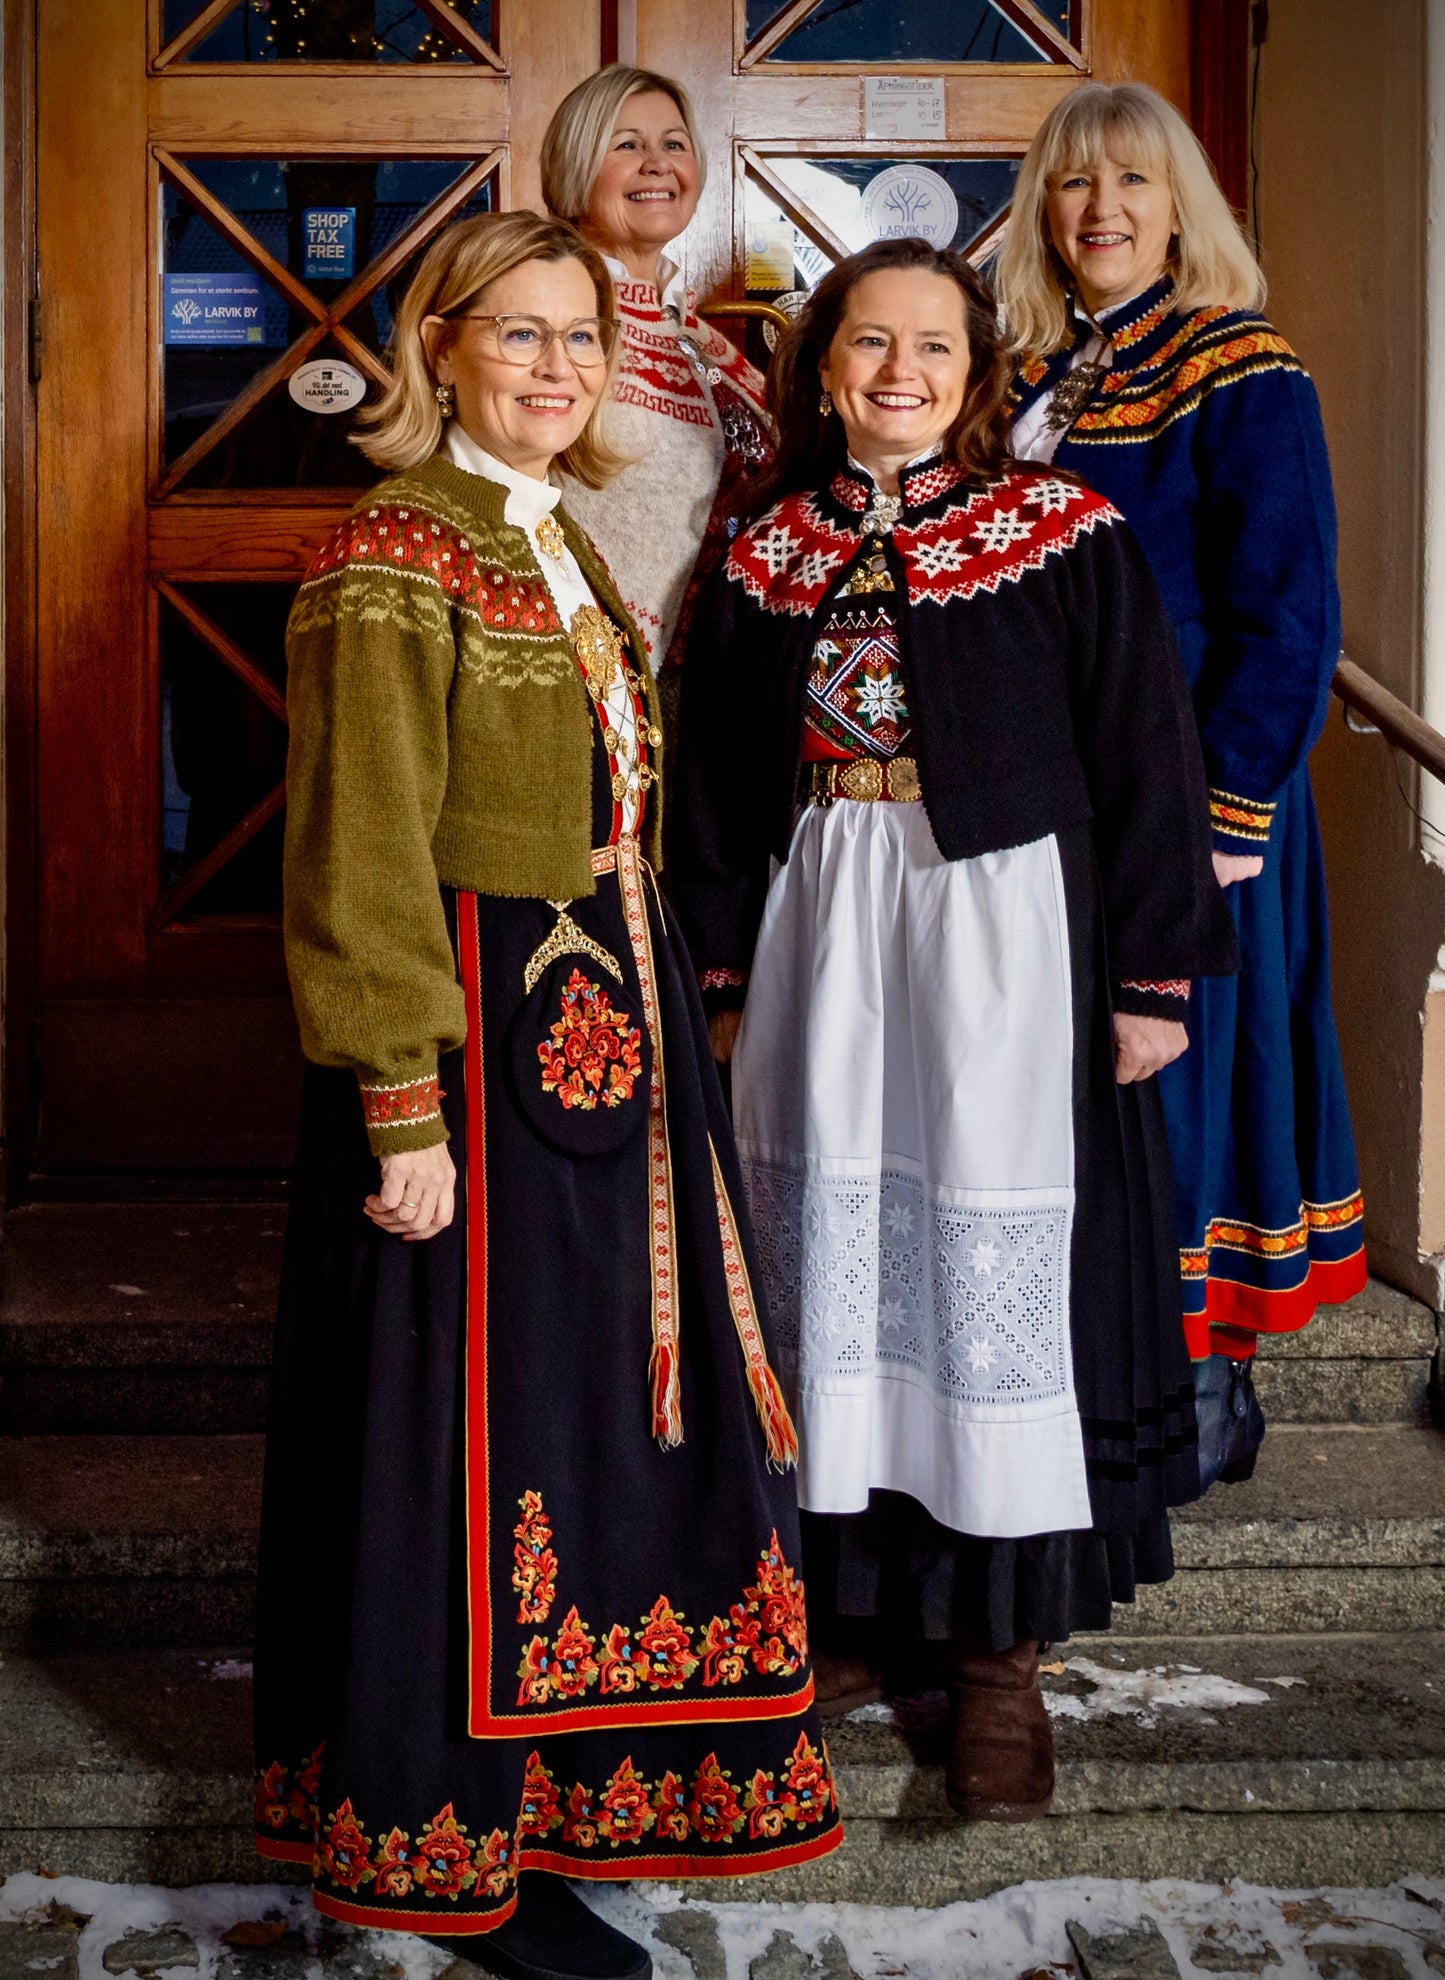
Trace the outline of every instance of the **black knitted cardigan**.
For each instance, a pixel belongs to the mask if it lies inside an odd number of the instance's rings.
[[[1235,932],[1213,870],[1206,780],[1187,683],[1151,571],[1136,540],[1114,507],[1073,480],[1014,465],[990,485],[937,458],[902,474],[902,512],[885,544],[922,797],[937,845],[947,859],[971,858],[1091,821],[1116,1010],[1183,1017],[1189,979],[1237,969]],[[785,862],[797,813],[804,688],[814,640],[864,547],[859,525],[873,489],[866,475],[844,466],[826,489],[786,496],[737,538],[695,625],[683,672],[678,769],[669,887],[704,988],[741,1003],[774,857]]]

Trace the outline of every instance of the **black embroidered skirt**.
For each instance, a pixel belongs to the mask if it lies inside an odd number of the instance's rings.
[[[824,1854],[842,1839],[832,1784],[811,1701],[793,1478],[772,1463],[791,1431],[776,1399],[741,1184],[690,966],[648,870],[625,850],[561,932],[547,902],[458,896],[448,902],[469,1010],[468,1044],[440,1068],[459,1193],[455,1223],[431,1242],[409,1245],[374,1230],[361,1208],[376,1179],[351,1074],[309,1068],[279,1317],[263,1514],[256,1672],[258,1847],[269,1856],[313,1863],[317,1906],[352,1923],[437,1932],[483,1933],[509,1915],[523,1868],[591,1878],[712,1876],[761,1871]]]

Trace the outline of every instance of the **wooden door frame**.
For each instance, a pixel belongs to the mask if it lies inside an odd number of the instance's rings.
[[[38,961],[36,766],[37,645],[36,636],[36,404],[32,361],[43,356],[43,321],[36,299],[36,9],[42,0],[4,0],[3,185],[5,224],[3,315],[4,605],[4,953],[0,968],[4,999],[0,1172],[0,1201],[12,1202],[28,1175],[36,1125],[35,1037]]]

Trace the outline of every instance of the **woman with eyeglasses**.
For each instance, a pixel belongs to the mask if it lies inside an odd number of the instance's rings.
[[[646,1950],[595,1917],[563,1880],[746,1874],[820,1856],[840,1841],[835,1797],[812,1705],[792,1479],[795,1437],[775,1379],[737,1164],[691,966],[657,890],[660,732],[646,650],[591,542],[560,506],[553,465],[600,486],[618,464],[599,424],[617,344],[611,285],[602,258],[567,225],[520,213],[466,222],[433,244],[398,315],[392,387],[373,410],[363,448],[392,474],[337,528],[299,591],[290,622],[285,940],[308,1074],[281,1304],[266,1475],[256,1660],[258,1845],[267,1856],[312,1864],[317,1907],[336,1919],[470,1943],[503,1976],[636,1976],[652,1972]]]

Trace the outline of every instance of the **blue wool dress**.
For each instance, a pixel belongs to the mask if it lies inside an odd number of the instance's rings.
[[[1195,981],[1190,1004],[1191,1049],[1159,1076],[1176,1179],[1183,1307],[1191,1354],[1251,1354],[1257,1332],[1298,1330],[1323,1303],[1348,1299],[1366,1282],[1361,1193],[1331,1005],[1325,873],[1306,760],[1323,724],[1339,642],[1335,518],[1329,464],[1316,393],[1297,356],[1261,316],[1218,308],[1178,312],[1169,278],[1093,323],[1081,317],[1076,341],[1048,358],[1027,362],[1015,382],[1017,452],[1041,451],[1039,414],[1091,341],[1108,340],[1104,363],[1052,451],[1052,460],[1110,499],[1132,525],[1153,567],[1192,685],[1209,781],[1216,848],[1264,857],[1263,874],[1227,889],[1243,956],[1240,975]]]

